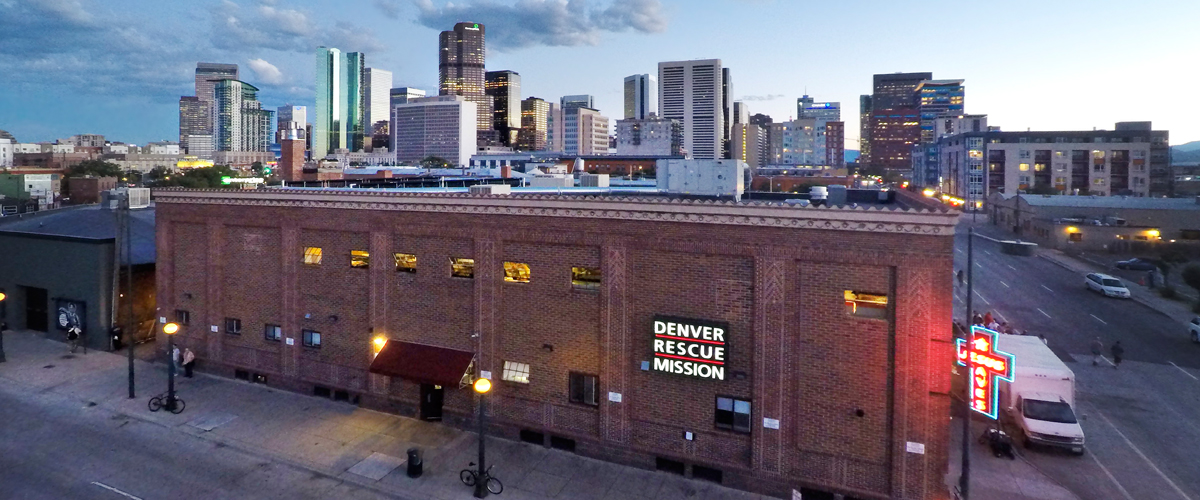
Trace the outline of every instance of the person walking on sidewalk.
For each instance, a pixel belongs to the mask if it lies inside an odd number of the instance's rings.
[[[195,357],[193,352],[189,348],[185,348],[183,355],[183,365],[185,372],[185,377],[189,378],[193,378],[193,370],[195,362]]]
[[[80,330],[75,326],[71,326],[67,331],[67,339],[71,349],[70,352],[75,353],[77,348],[79,344],[80,334]]]
[[[1097,366],[1099,362],[1102,357],[1103,348],[1103,344],[1098,337],[1091,343],[1091,352],[1093,356],[1093,366]]]
[[[1113,357],[1114,369],[1118,368],[1122,360],[1122,357],[1124,353],[1124,349],[1122,346],[1120,341],[1118,339],[1111,348],[1111,353]]]
[[[178,346],[174,346],[171,355],[171,362],[173,366],[177,374],[180,367],[180,362],[181,354]]]
[[[959,269],[956,274],[959,287],[960,285],[961,287],[964,283],[964,275],[963,270]]]
[[[987,328],[992,328],[991,326],[995,321],[991,312],[992,311],[987,311],[983,317],[983,324],[989,327]]]
[[[979,311],[974,311],[972,318],[972,326],[983,325],[983,317],[977,312]]]

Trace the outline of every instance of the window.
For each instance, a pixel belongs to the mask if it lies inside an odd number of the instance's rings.
[[[1069,236],[1069,241],[1076,242],[1078,242],[1082,241],[1082,233],[1076,232],[1074,233],[1070,233]]]
[[[598,406],[598,377],[594,376],[572,372],[569,375],[569,401],[573,403],[579,403],[594,406]]]
[[[601,272],[599,268],[583,267],[572,267],[572,285],[577,288],[594,290],[600,288],[601,282]]]
[[[353,268],[368,268],[370,260],[369,256],[369,252],[360,250],[352,250],[351,253],[350,266]]]
[[[189,311],[185,310],[176,310],[174,315],[175,317],[175,322],[182,326],[190,324],[190,315]]]
[[[321,334],[318,332],[310,330],[302,330],[302,342],[305,347],[320,348],[321,344]]]
[[[225,333],[233,335],[240,335],[242,326],[240,319],[232,318],[225,318]]]
[[[320,265],[322,257],[322,249],[319,247],[305,247],[304,252],[303,263],[309,265]]]
[[[394,253],[395,269],[397,272],[416,273],[417,258],[415,254]]]
[[[715,428],[730,430],[743,433],[750,433],[751,411],[751,402],[719,396],[716,399],[715,424]]]
[[[509,361],[505,361],[502,374],[502,380],[512,382],[527,384],[529,383],[529,371],[530,369],[528,364]]]
[[[1028,171],[1029,169],[1029,164],[1027,163],[1020,163],[1019,166],[1019,170],[1022,171]]]
[[[1019,159],[1029,159],[1031,155],[1030,151],[1028,150],[1019,150],[1019,154],[1018,155]]]
[[[503,262],[504,272],[504,281],[518,283],[528,283],[530,280],[530,269],[528,265],[529,264],[513,262]]]
[[[264,336],[266,340],[276,341],[277,342],[281,340],[282,329],[280,325],[267,324],[264,328]]]
[[[451,277],[468,278],[474,278],[474,259],[456,258],[450,258],[451,266]]]
[[[878,319],[886,319],[888,299],[886,295],[880,294],[875,294],[845,290],[844,295],[847,312],[852,315],[865,318]]]

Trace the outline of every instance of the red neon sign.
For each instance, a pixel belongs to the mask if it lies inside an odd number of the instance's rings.
[[[957,361],[959,365],[968,367],[969,373],[969,403],[972,409],[993,419],[997,418],[998,391],[995,385],[1001,379],[1011,382],[1013,356],[996,348],[997,332],[978,326],[971,326],[970,339],[957,339]]]

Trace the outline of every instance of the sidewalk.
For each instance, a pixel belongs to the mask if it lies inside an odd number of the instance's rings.
[[[987,446],[979,444],[977,440],[987,426],[982,420],[972,418],[971,430],[970,466],[971,472],[970,500],[1080,500],[1077,496],[1050,478],[1021,456],[1025,449],[1016,444],[1017,459],[1013,460],[993,456]],[[950,467],[946,481],[947,486],[956,492],[961,469],[961,418],[954,417],[950,427]]]
[[[1135,283],[1128,283],[1131,299],[1176,321],[1185,324],[1197,314],[1191,312],[1188,303],[1165,299],[1149,288]],[[1069,270],[1078,273],[1082,276],[1087,273],[1108,271],[1105,266],[1093,262],[1083,261],[1058,250],[1041,248],[1038,252],[1038,256]]]
[[[265,386],[201,374],[191,379],[177,376],[175,388],[186,404],[184,413],[148,412],[147,400],[166,390],[166,366],[135,360],[137,399],[127,399],[127,361],[123,353],[95,352],[69,356],[66,346],[33,333],[7,331],[3,340],[8,362],[0,364],[0,391],[31,398],[49,392],[80,405],[93,405],[254,455],[398,498],[469,499],[473,491],[458,480],[459,471],[476,458],[477,435],[438,424],[362,409],[349,404],[277,390]],[[487,443],[488,462],[505,485],[503,497],[524,500],[565,499],[760,499],[765,497],[675,475],[623,466],[529,444],[490,438]],[[424,454],[424,475],[416,480],[406,477],[406,449],[419,446]]]

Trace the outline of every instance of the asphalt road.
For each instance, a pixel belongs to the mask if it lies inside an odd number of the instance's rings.
[[[158,425],[129,418],[95,406],[82,405],[49,392],[22,395],[0,390],[0,499],[27,500],[49,499],[117,500],[146,499],[206,499],[387,498],[335,479],[265,460]]]
[[[1200,500],[1200,461],[1195,460],[1195,451],[1200,448],[1200,346],[1191,342],[1186,333],[1186,326],[1131,300],[1111,299],[1086,290],[1083,276],[1040,257],[1023,257],[1001,254],[998,244],[979,237],[974,240],[974,295],[972,307],[981,312],[989,311],[1018,330],[1045,335],[1050,346],[1076,374],[1078,410],[1087,439],[1087,453],[1083,457],[1043,450],[1024,450],[1025,458],[1083,499],[1133,500],[1142,498]],[[956,269],[966,269],[967,245],[965,226],[960,228],[956,243]],[[1099,366],[1092,366],[1089,344],[1098,337],[1104,343],[1106,360]],[[1125,348],[1125,363],[1114,369],[1108,349],[1118,339]],[[964,322],[966,286],[956,289],[956,320]]]

